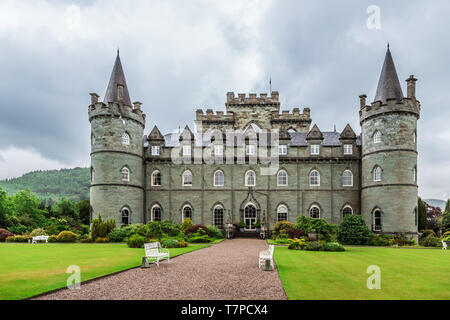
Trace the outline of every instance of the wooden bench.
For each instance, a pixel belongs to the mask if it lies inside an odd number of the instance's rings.
[[[39,235],[41,236],[36,236],[32,237],[32,244],[34,244],[38,242],[39,241],[45,241],[45,243],[48,243],[48,240],[49,236],[43,235]]]
[[[261,268],[261,266],[264,266],[266,260],[270,260],[270,263],[272,267],[273,270],[274,266],[273,256],[274,250],[274,245],[269,245],[269,248],[259,253],[259,268]]]

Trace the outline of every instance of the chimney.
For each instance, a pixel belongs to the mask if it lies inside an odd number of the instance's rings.
[[[142,103],[138,101],[137,101],[133,103],[134,109],[135,110],[141,110],[141,107]]]
[[[90,93],[91,99],[91,105],[93,105],[97,103],[98,103],[99,95],[95,93]]]
[[[360,107],[361,109],[365,107],[366,105],[366,101],[367,95],[364,94],[359,96],[360,100]]]
[[[408,79],[406,80],[407,84],[407,98],[414,99],[415,99],[415,95],[416,83],[417,79],[413,77],[415,76],[414,75],[410,75]]]

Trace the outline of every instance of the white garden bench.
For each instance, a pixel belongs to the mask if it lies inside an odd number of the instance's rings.
[[[45,243],[48,243],[48,240],[49,236],[43,235],[38,235],[40,236],[36,236],[32,237],[32,244],[37,243],[37,241],[45,241]]]
[[[445,241],[441,240],[443,246],[442,250],[447,250],[447,243]]]
[[[145,243],[144,246],[145,252],[145,256],[147,260],[147,262],[156,262],[156,263],[159,268],[159,261],[165,259],[163,258],[167,258],[167,262],[170,263],[170,257],[169,250],[161,247],[159,242],[153,242],[149,243]],[[149,261],[151,260],[156,260],[154,261]]]
[[[270,263],[272,267],[273,270],[274,266],[273,256],[274,250],[274,245],[269,245],[269,248],[259,253],[259,268],[261,268],[261,266],[264,266],[266,260],[270,260]]]

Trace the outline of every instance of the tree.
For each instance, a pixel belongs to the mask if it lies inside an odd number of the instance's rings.
[[[82,223],[86,225],[89,225],[90,223],[90,200],[88,199],[84,200],[82,200],[77,203],[77,205],[79,213],[79,217]]]
[[[5,227],[8,216],[8,205],[9,207],[8,201],[8,197],[6,191],[0,188],[0,227]]]
[[[442,229],[443,233],[449,231],[450,231],[450,212],[446,212],[443,216],[442,221]]]
[[[446,213],[450,213],[450,199],[448,199],[446,203],[445,210],[444,209],[444,214]]]
[[[427,223],[427,211],[425,203],[424,203],[420,197],[418,199],[418,230],[421,231],[425,229],[426,229]]]
[[[341,223],[338,228],[338,240],[343,244],[367,244],[372,240],[373,235],[367,226],[363,218],[359,215],[346,215]]]

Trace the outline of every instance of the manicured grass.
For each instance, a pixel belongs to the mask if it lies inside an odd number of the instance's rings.
[[[313,300],[320,299],[450,299],[450,251],[427,249],[363,247],[346,247],[347,252],[318,252],[289,250],[285,247],[275,247],[274,256],[282,283],[289,299]],[[369,265],[378,265],[381,270],[381,289],[368,289],[366,283],[369,276],[366,272]]]
[[[139,266],[145,249],[136,249],[128,248],[126,244],[56,244],[52,243],[42,244],[0,243],[0,300],[11,299],[22,299],[57,289],[65,287],[67,279],[70,275],[65,273],[69,265],[78,265],[81,270],[81,281],[84,281],[119,271]],[[179,248],[169,249],[171,257],[210,246],[206,245],[190,245],[185,248]]]

